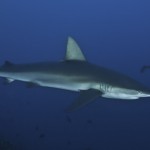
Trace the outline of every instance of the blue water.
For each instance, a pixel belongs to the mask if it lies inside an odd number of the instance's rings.
[[[150,65],[150,2],[146,0],[142,1],[138,0],[126,0],[122,1],[118,0],[56,0],[0,0],[0,64],[3,64],[6,59],[14,63],[25,63],[43,61],[61,61],[64,57],[68,35],[74,37],[90,62],[110,68],[125,73],[142,82],[146,85],[150,87],[150,72],[148,71],[141,75],[139,71],[142,65]],[[37,87],[30,89],[26,88],[25,84],[17,81],[7,86],[3,84],[2,78],[0,81],[0,138],[8,141],[15,146],[17,150],[143,150],[150,150],[150,98],[141,99],[136,101],[124,101],[98,98],[98,100],[84,108],[74,113],[66,114],[64,110],[78,95],[79,93],[56,89]]]

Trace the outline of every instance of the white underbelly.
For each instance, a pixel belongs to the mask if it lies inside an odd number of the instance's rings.
[[[109,92],[111,93],[105,93],[101,96],[107,98],[121,99],[124,99],[129,100],[138,99],[139,97],[132,95],[130,95],[122,93],[113,93]]]
[[[90,84],[86,83],[82,84],[83,83],[62,83],[64,84],[58,83],[50,83],[40,82],[41,81],[37,82],[38,85],[46,87],[49,87],[62,89],[74,91],[86,90],[90,88]]]

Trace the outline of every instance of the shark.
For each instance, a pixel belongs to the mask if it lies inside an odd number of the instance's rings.
[[[42,62],[22,64],[15,64],[9,61],[5,61],[5,62],[0,68],[0,76],[6,79],[8,83],[10,83],[16,80],[27,82],[28,87],[32,87],[36,85],[40,86],[45,87],[57,88],[67,90],[79,92],[79,96],[64,110],[67,112],[71,112],[79,109],[88,104],[92,102],[99,97],[124,100],[134,100],[145,97],[150,97],[150,88],[146,87],[141,83],[129,76],[114,70],[97,65],[89,62],[82,51],[77,43],[73,38],[69,36],[68,38],[66,51],[64,59],[62,61],[50,62]]]

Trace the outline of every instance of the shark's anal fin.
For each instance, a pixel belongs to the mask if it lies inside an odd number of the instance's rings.
[[[65,58],[65,60],[71,60],[82,61],[86,61],[85,57],[80,48],[74,39],[70,37],[68,37],[67,48]]]
[[[64,111],[67,112],[71,112],[76,110],[82,107],[96,99],[96,98],[102,94],[99,90],[91,89],[87,90],[84,90],[80,91],[80,94],[77,100],[76,100]]]

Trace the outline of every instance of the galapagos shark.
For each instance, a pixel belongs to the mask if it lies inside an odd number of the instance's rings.
[[[65,57],[63,61],[55,62],[46,62],[27,64],[14,64],[8,61],[5,62],[3,66],[0,67],[0,76],[6,79],[10,83],[16,80],[28,82],[28,86],[38,85],[39,86],[50,87],[68,90],[75,91],[80,93],[78,97],[66,110],[67,112],[71,112],[95,100],[96,98],[101,97],[117,99],[132,100],[137,99],[143,97],[150,97],[150,88],[146,87],[141,83],[128,76],[113,70],[100,66],[88,62],[85,56],[76,42],[72,37],[68,37],[67,46]]]

